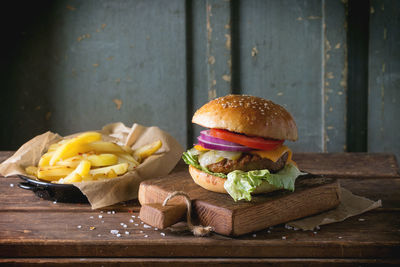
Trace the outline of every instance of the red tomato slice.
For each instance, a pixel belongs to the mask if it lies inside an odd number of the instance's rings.
[[[283,144],[284,140],[279,140],[267,139],[260,137],[251,137],[244,135],[231,132],[226,130],[218,129],[210,129],[210,135],[214,137],[246,146],[252,148],[263,150],[273,150],[277,148],[281,145]]]

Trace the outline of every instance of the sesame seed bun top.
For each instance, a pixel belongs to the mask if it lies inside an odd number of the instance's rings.
[[[207,128],[215,128],[228,130],[233,132],[245,134],[249,136],[255,136],[273,139],[297,141],[298,136],[296,123],[290,113],[283,107],[268,100],[259,97],[244,95],[228,95],[213,100],[204,105],[196,111],[192,119],[192,122]]]

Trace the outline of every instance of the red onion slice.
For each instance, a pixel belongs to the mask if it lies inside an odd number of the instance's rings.
[[[200,132],[200,137],[205,141],[217,144],[227,145],[236,146],[242,146],[242,145],[228,141],[215,137],[211,136],[209,130],[204,130]]]
[[[217,150],[226,151],[239,151],[243,152],[244,151],[249,151],[254,149],[248,147],[229,142],[232,144],[227,144],[215,143],[204,139],[203,136],[200,136],[196,139],[198,139],[199,144],[203,147],[207,149]]]

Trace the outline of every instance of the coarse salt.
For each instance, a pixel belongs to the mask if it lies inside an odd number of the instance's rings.
[[[157,226],[156,228],[154,228],[155,231],[159,231],[158,230]]]
[[[146,224],[144,224],[143,227],[148,229],[152,227]]]
[[[143,236],[146,238],[149,236],[147,235]]]
[[[110,212],[113,214],[115,214],[115,211]]]
[[[120,225],[123,226],[125,224],[121,222]]]
[[[138,224],[136,223],[133,225],[138,226]]]
[[[14,187],[14,184],[12,183],[11,182],[10,187]]]
[[[111,211],[107,211],[107,214],[111,214]]]
[[[143,231],[140,231],[140,233],[143,233]]]
[[[77,228],[80,229],[83,227],[80,225],[78,225]]]
[[[125,231],[125,235],[129,235],[130,233],[127,231]]]
[[[340,236],[337,238],[341,239],[344,237]]]
[[[57,204],[57,201],[53,201],[53,204]]]
[[[160,234],[161,236],[165,236],[165,233],[161,232]]]
[[[133,218],[136,218],[136,216],[134,215],[130,216]]]
[[[117,230],[111,230],[110,233],[113,234],[117,234],[120,232]]]
[[[366,220],[362,218],[359,218],[358,221],[362,221],[361,222]]]
[[[120,237],[121,237],[121,233],[120,235],[119,233],[115,236]]]
[[[125,224],[122,226],[125,228],[127,228],[127,225]]]
[[[286,236],[282,236],[282,240],[286,240]]]
[[[91,216],[90,215],[90,219],[93,219],[95,217]]]
[[[255,238],[256,236],[256,234],[253,234],[252,237]]]
[[[99,215],[98,218],[100,218],[100,219],[104,217],[101,215]]]
[[[134,222],[133,219],[130,219],[129,222],[132,223]]]

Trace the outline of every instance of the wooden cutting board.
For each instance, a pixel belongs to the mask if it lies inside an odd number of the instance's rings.
[[[264,229],[271,226],[287,222],[331,209],[337,206],[340,201],[340,186],[336,179],[319,176],[308,175],[299,177],[296,181],[296,190],[293,192],[282,190],[262,195],[253,196],[252,201],[248,202],[243,200],[236,202],[227,194],[216,193],[206,190],[194,183],[186,169],[164,177],[145,181],[141,183],[139,190],[139,201],[142,206],[141,219],[146,222],[146,213],[148,215],[147,220],[152,220],[151,215],[143,207],[162,203],[169,194],[175,191],[183,191],[189,195],[192,201],[193,212],[199,223],[204,226],[212,226],[217,233],[230,236],[236,236]],[[185,220],[184,206],[183,197],[177,197],[168,202],[182,208],[172,215],[179,217],[174,221]]]

